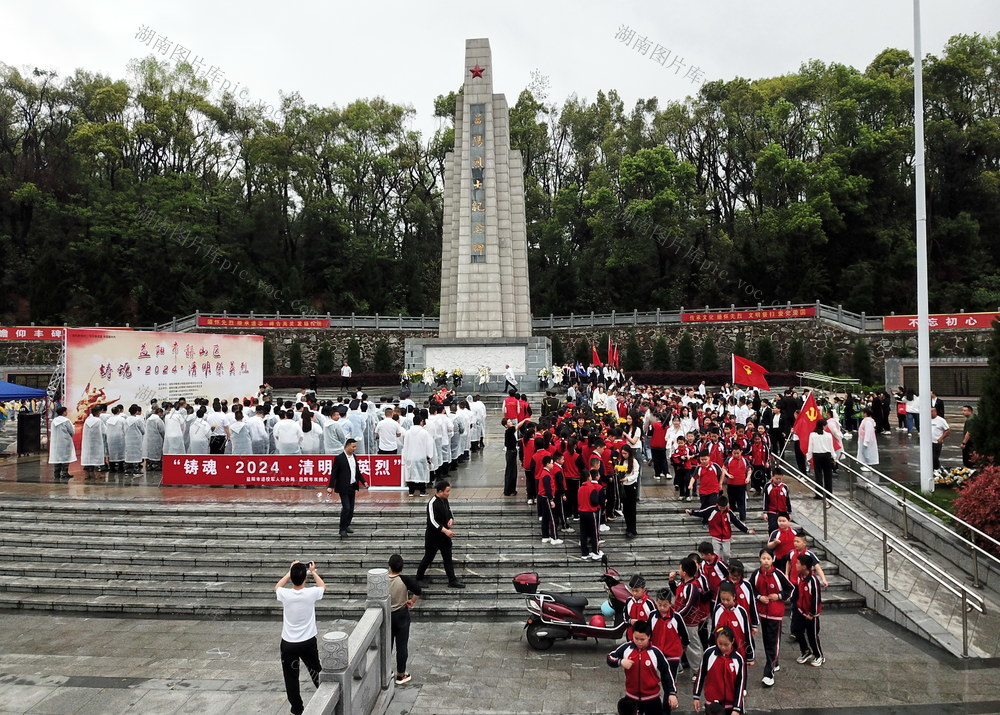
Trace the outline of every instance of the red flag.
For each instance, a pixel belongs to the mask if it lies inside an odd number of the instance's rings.
[[[745,385],[765,390],[769,390],[769,385],[764,376],[768,371],[760,365],[748,359],[732,354],[732,383]]]
[[[596,346],[592,346],[592,357],[591,364],[599,367],[604,366],[600,359]]]
[[[614,366],[614,349],[610,334],[608,336],[608,342],[606,356],[607,354],[607,362],[610,368]]]
[[[799,437],[799,450],[807,455],[810,435],[814,432],[816,423],[822,418],[822,414],[815,401],[813,394],[810,392],[791,430]],[[825,431],[831,434],[835,453],[842,450],[842,444],[832,433],[827,425]]]

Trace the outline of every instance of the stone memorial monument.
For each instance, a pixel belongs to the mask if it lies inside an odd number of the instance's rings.
[[[551,344],[547,337],[533,337],[529,296],[526,226],[522,160],[520,152],[510,147],[509,112],[504,94],[493,94],[491,50],[487,38],[466,40],[464,89],[456,104],[455,147],[446,157],[439,338],[406,340],[406,365],[408,370],[421,370],[426,367],[450,371],[458,368],[471,376],[480,366],[489,366],[494,374],[502,374],[506,364],[532,381],[538,369],[551,365]]]

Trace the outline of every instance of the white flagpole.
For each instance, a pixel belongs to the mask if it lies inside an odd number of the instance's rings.
[[[920,420],[919,436],[920,444],[920,482],[922,491],[927,493],[934,492],[933,459],[931,429],[931,398],[928,281],[927,232],[924,134],[924,111],[922,77],[922,54],[920,0],[914,0],[914,101],[915,139],[914,156],[916,203],[917,295],[918,330],[918,405]]]
[[[735,386],[736,382],[736,378],[735,357],[735,353],[731,353],[731,381]]]

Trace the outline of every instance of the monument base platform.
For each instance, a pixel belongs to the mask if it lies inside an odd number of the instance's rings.
[[[428,367],[445,371],[461,370],[466,377],[465,384],[471,387],[478,384],[478,369],[486,365],[491,371],[491,383],[499,376],[502,381],[506,365],[510,365],[518,379],[520,385],[533,386],[537,379],[538,371],[544,368],[548,369],[552,366],[551,343],[550,338],[533,336],[517,338],[412,338],[405,340],[405,366],[408,371],[421,371]]]

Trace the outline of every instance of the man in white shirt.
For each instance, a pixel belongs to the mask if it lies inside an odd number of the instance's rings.
[[[352,375],[352,369],[346,360],[344,360],[341,369],[341,375],[342,379],[341,384],[341,389],[345,390],[350,388],[350,379]]]
[[[512,389],[517,390],[517,381],[513,370],[509,364],[506,363],[504,377],[506,382],[505,387],[505,391]]]
[[[283,607],[283,623],[280,648],[282,668],[286,692],[292,715],[301,715],[304,711],[299,685],[299,659],[305,665],[315,686],[319,687],[319,675],[322,669],[317,648],[317,629],[314,604],[324,596],[326,585],[316,570],[314,562],[308,563],[308,573],[312,574],[316,586],[306,588],[307,566],[296,559],[291,565],[289,571],[275,586],[276,597]],[[284,588],[290,580],[293,588]]]
[[[940,457],[943,446],[943,441],[950,433],[950,426],[943,417],[939,416],[937,409],[933,407],[931,409],[931,430],[934,472],[937,473],[944,471],[940,463]]]
[[[396,454],[400,446],[400,442],[404,436],[404,432],[397,421],[392,419],[393,411],[393,407],[388,407],[384,409],[384,418],[377,423],[375,430],[375,434],[378,450],[378,454]]]

